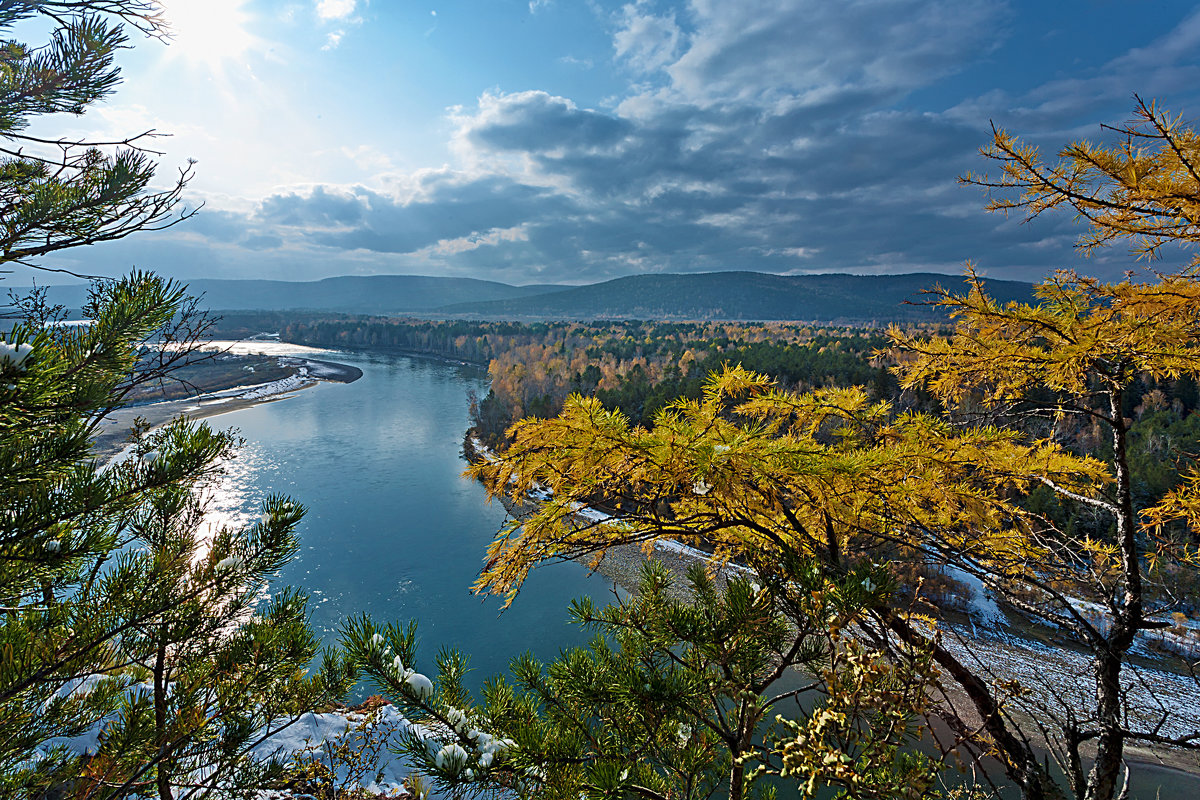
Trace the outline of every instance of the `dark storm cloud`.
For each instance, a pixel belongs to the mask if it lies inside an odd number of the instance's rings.
[[[425,182],[418,197],[402,200],[360,186],[342,194],[320,187],[306,194],[292,193],[270,197],[264,201],[254,221],[291,227],[295,235],[315,245],[350,250],[366,250],[384,253],[411,253],[438,243],[497,229],[509,228],[540,217],[564,213],[570,203],[540,188],[523,184],[498,176],[487,176],[479,179],[456,183],[434,178]]]
[[[518,104],[504,104],[496,107],[487,124],[473,129],[470,134],[471,141],[479,146],[500,150],[523,151],[565,148],[572,149],[588,149],[610,147],[628,133],[632,126],[627,121],[590,110],[577,108],[568,99],[552,96],[540,91],[520,93]]]

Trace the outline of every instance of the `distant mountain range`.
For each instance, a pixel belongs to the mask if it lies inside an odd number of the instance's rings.
[[[483,301],[445,306],[438,311],[453,315],[492,318],[581,319],[612,318],[653,319],[782,320],[855,323],[944,318],[942,311],[926,306],[923,292],[938,284],[951,287],[961,284],[959,277],[928,273],[870,276],[835,274],[784,276],[751,272],[719,272],[695,274],[656,274],[625,277],[587,286],[567,288],[517,299]],[[1008,281],[987,281],[990,292],[1001,301],[1031,299],[1031,284]]]
[[[940,310],[924,305],[922,293],[936,284],[956,288],[962,283],[957,276],[929,273],[870,276],[835,274],[784,276],[752,272],[732,271],[694,274],[657,274],[630,276],[584,286],[536,285],[516,286],[484,280],[422,276],[344,276],[309,282],[198,279],[189,282],[190,292],[204,296],[204,304],[213,310],[316,311],[379,315],[415,315],[423,317],[517,319],[791,320],[846,324],[895,321],[937,320],[945,317]],[[986,286],[998,301],[1030,300],[1031,284],[990,279]],[[83,286],[50,286],[50,300],[77,309],[87,294]]]
[[[498,282],[465,278],[448,278],[425,276],[382,275],[378,276],[342,276],[307,282],[264,280],[195,279],[186,281],[190,295],[203,295],[204,305],[215,310],[306,310],[385,315],[427,311],[450,304],[512,299],[561,290],[559,285],[513,286]],[[86,299],[87,286],[49,286],[49,300],[77,309]]]

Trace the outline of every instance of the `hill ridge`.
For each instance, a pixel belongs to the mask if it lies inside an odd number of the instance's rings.
[[[760,321],[770,320],[876,322],[946,318],[944,312],[926,304],[922,292],[938,284],[952,288],[959,281],[958,276],[927,272],[884,275],[854,275],[843,273],[824,273],[788,276],[746,271],[724,271],[692,274],[665,273],[624,276],[588,286],[569,287],[516,300],[498,300],[442,306],[438,311],[456,316],[557,319],[698,319]],[[1032,299],[1032,284],[1015,281],[985,280],[988,289],[1002,302]]]
[[[204,295],[204,305],[216,311],[307,311],[394,316],[410,315],[435,318],[487,318],[528,320],[617,319],[768,321],[790,320],[848,324],[945,319],[944,311],[923,304],[922,292],[937,284],[952,287],[959,282],[958,276],[927,272],[874,275],[835,273],[785,275],[748,271],[724,270],[699,273],[655,273],[624,276],[586,285],[533,284],[518,286],[484,279],[415,275],[338,276],[311,281],[284,281],[264,279],[195,279],[187,282],[192,293]],[[1032,284],[1002,280],[986,280],[987,287],[1001,302],[1031,299]],[[78,309],[87,293],[85,286],[51,286],[48,300]]]

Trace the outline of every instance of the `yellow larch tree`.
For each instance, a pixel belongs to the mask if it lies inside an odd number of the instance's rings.
[[[621,413],[604,410],[597,400],[573,396],[558,419],[521,421],[511,430],[513,444],[500,458],[476,465],[474,471],[495,493],[519,500],[535,489],[550,490],[551,498],[530,515],[512,522],[492,544],[479,589],[513,595],[531,567],[549,560],[598,556],[613,545],[669,539],[712,548],[718,560],[736,560],[750,566],[760,578],[787,587],[780,567],[796,557],[817,560],[832,577],[840,578],[865,561],[953,560],[976,572],[1032,581],[1048,556],[1039,521],[1016,502],[1035,482],[1047,481],[1088,496],[1108,477],[1102,461],[1078,457],[1049,442],[1023,442],[1015,431],[989,426],[961,428],[927,414],[894,414],[889,403],[872,403],[862,389],[831,389],[802,394],[777,390],[767,379],[733,366],[711,380],[701,401],[680,401],[664,411],[650,430],[631,426]],[[928,650],[939,668],[965,689],[986,723],[988,747],[1000,746],[1013,766],[1013,775],[1037,796],[1049,782],[1030,747],[1010,730],[994,690],[939,641],[933,628],[897,609],[879,607],[865,626],[876,640],[894,641],[896,648]],[[581,506],[600,502],[615,512],[611,520],[581,521],[576,513]],[[966,721],[955,719],[958,736],[968,736]]]
[[[1099,513],[1109,531],[1103,536],[1062,530],[1042,519],[1034,532],[1040,555],[1028,573],[1004,576],[985,567],[976,574],[1010,606],[1028,618],[1054,629],[1066,642],[1087,652],[1095,685],[1094,701],[1055,718],[1048,742],[1061,761],[1077,797],[1110,799],[1118,791],[1126,743],[1193,746],[1194,732],[1169,737],[1160,733],[1170,711],[1152,715],[1143,725],[1130,721],[1141,716],[1128,703],[1130,652],[1142,632],[1168,626],[1149,601],[1158,594],[1147,584],[1169,561],[1173,569],[1193,567],[1185,552],[1160,534],[1169,522],[1182,519],[1195,487],[1186,486],[1142,514],[1135,509],[1129,447],[1130,420],[1124,414],[1126,395],[1136,379],[1166,380],[1200,373],[1200,282],[1191,274],[1164,276],[1153,282],[1108,284],[1064,271],[1036,288],[1037,304],[996,304],[972,273],[969,292],[959,295],[939,289],[934,292],[958,321],[954,334],[946,339],[924,339],[893,330],[893,341],[917,357],[902,366],[903,386],[926,386],[968,425],[977,414],[1026,428],[1030,417],[1053,421],[1080,416],[1109,432],[1107,475],[1084,493],[1042,474],[1036,479],[1065,501],[1087,505]],[[1095,760],[1090,772],[1084,774],[1082,745],[1088,745]]]

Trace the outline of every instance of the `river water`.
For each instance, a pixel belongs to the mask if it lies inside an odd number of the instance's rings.
[[[528,649],[545,660],[555,657],[561,648],[584,643],[589,636],[566,620],[569,600],[587,594],[600,601],[610,597],[610,583],[575,563],[554,564],[535,570],[514,604],[503,613],[499,599],[474,596],[469,589],[480,570],[487,545],[506,518],[499,502],[487,504],[481,485],[460,476],[467,464],[460,455],[462,438],[468,426],[468,391],[487,394],[487,373],[477,367],[397,354],[336,352],[250,342],[249,350],[302,354],[359,367],[364,376],[351,384],[323,383],[279,400],[208,420],[212,427],[236,427],[247,442],[213,495],[219,518],[245,522],[258,516],[258,504],[270,494],[285,494],[309,508],[300,528],[300,555],[283,570],[276,585],[296,585],[309,594],[314,629],[332,642],[346,617],[365,612],[379,622],[417,620],[420,639],[418,668],[433,672],[432,660],[441,646],[455,647],[471,655],[471,686],[505,670],[510,659]]]

